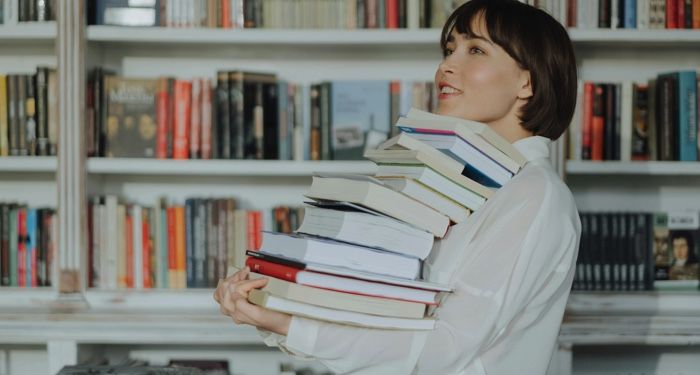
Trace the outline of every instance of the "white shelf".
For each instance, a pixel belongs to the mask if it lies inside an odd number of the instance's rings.
[[[199,28],[195,29],[148,27],[88,26],[87,40],[95,42],[197,44],[244,45],[248,44],[283,45],[393,45],[416,46],[436,46],[440,36],[441,29],[429,29],[411,30],[403,29],[385,30],[370,30],[366,29],[350,30],[268,29],[215,29]],[[599,29],[569,29],[570,36],[574,44],[583,44],[635,46],[641,43],[662,43],[666,46],[695,45],[700,42],[700,30],[621,30]]]
[[[204,28],[190,29],[151,27],[88,26],[87,40],[97,42],[154,43],[189,44],[225,44],[234,45],[238,44],[293,45],[386,45],[390,44],[413,45],[436,45],[441,31],[437,29],[411,30],[311,30],[288,29],[284,30],[274,29],[210,29]]]
[[[51,173],[56,171],[57,167],[57,157],[39,156],[22,156],[20,157],[12,156],[10,157],[0,157],[0,173]]]
[[[122,158],[118,159],[102,158],[90,158],[88,162],[88,173],[93,174],[160,175],[225,176],[278,176],[282,177],[297,176],[310,176],[316,173],[331,173],[336,172],[366,174],[372,174],[376,169],[371,162],[363,161],[288,161],[266,160],[189,160]]]
[[[57,31],[57,26],[55,21],[48,22],[23,22],[12,25],[0,25],[0,42],[17,42],[40,41],[52,41],[55,39]]]
[[[671,175],[700,176],[700,162],[657,161],[653,161],[645,162],[641,161],[631,162],[609,161],[600,162],[588,161],[567,161],[566,166],[566,172],[570,175]]]

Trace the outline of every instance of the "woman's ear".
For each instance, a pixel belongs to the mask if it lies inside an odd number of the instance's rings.
[[[533,96],[532,86],[531,81],[531,76],[529,71],[522,71],[521,74],[520,85],[520,89],[518,93],[518,98],[523,100],[528,99]]]

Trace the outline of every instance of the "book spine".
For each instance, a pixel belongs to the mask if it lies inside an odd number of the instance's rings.
[[[659,160],[666,161],[671,161],[675,159],[675,154],[673,146],[674,140],[673,136],[675,123],[674,119],[675,105],[675,83],[672,75],[659,76],[658,81],[657,99],[656,103],[658,107],[657,112],[657,128],[658,154]]]
[[[187,288],[191,288],[195,287],[196,273],[195,268],[194,249],[195,237],[193,220],[194,206],[194,199],[187,199],[185,203],[185,229],[186,251],[186,284]]]
[[[398,11],[399,4],[399,0],[386,0],[386,29],[395,29],[399,28],[399,9]]]
[[[692,3],[692,28],[695,29],[700,29],[700,0],[693,0]]]
[[[191,117],[191,83],[183,80],[178,80],[175,84],[175,106],[176,110],[175,114],[173,150],[173,159],[187,159],[189,154],[189,133]]]
[[[212,89],[211,84],[208,78],[204,78],[203,81],[201,101],[201,159],[212,159],[212,130],[213,126],[212,121]]]
[[[677,0],[666,0],[666,29],[675,29],[679,28],[678,21],[678,4]]]
[[[26,287],[37,287],[37,213],[36,209],[27,209],[26,224],[27,237],[26,248]]]
[[[141,230],[142,236],[141,235],[142,245],[142,271],[143,288],[153,288],[155,283],[154,272],[154,243],[152,234],[153,230],[152,222],[153,218],[153,211],[148,208],[142,208],[142,226]]]
[[[175,85],[176,80],[173,78],[167,78],[167,93],[168,103],[167,110],[166,133],[166,158],[173,158],[174,150],[175,121],[176,115]]]
[[[611,28],[611,3],[618,0],[600,0],[600,4],[598,10],[598,28]]]
[[[191,125],[190,130],[189,155],[191,159],[199,159],[201,156],[201,141],[200,137],[202,125],[201,121],[202,105],[202,79],[196,78],[192,81],[191,90]]]
[[[217,153],[219,158],[226,159],[231,159],[231,136],[230,131],[231,127],[230,123],[229,76],[228,72],[218,72],[217,75],[216,99],[217,106],[217,123],[218,129],[217,138],[218,148]]]
[[[176,216],[175,211],[176,208],[173,206],[166,209],[167,215],[167,221],[166,228],[167,226],[168,250],[168,287],[172,289],[178,289],[177,274],[178,270],[177,267],[176,232],[177,230],[175,216]]]
[[[37,154],[43,156],[49,155],[48,118],[48,81],[49,69],[45,67],[38,67],[36,75],[36,96],[35,100],[36,104],[37,147]]]
[[[157,83],[156,104],[156,121],[157,127],[156,132],[156,149],[155,156],[159,159],[164,159],[168,157],[167,148],[168,112],[168,78],[159,78]]]
[[[649,89],[647,85],[634,84],[632,96],[633,100],[632,131],[632,151],[631,160],[648,160],[649,154],[648,145],[650,124],[648,118],[649,113],[648,108],[649,103],[648,98]]]
[[[209,199],[207,202],[208,229],[207,234],[208,241],[207,246],[207,257],[206,261],[207,267],[207,285],[211,287],[215,285],[216,281],[216,276],[218,272],[217,266],[218,238],[218,221],[219,219],[217,211],[218,211],[217,202],[215,199]]]
[[[615,118],[616,110],[616,85],[612,84],[604,84],[604,122],[603,129],[604,127],[603,147],[604,145],[603,154],[603,160],[614,160],[615,156],[615,149],[617,144],[615,141],[616,123]]]
[[[596,84],[594,88],[593,97],[593,105],[591,129],[591,160],[602,161],[604,158],[605,121],[605,92],[604,85],[600,84]]]
[[[248,257],[246,260],[245,265],[253,272],[259,273],[268,276],[284,280],[289,282],[296,283],[296,279],[297,273],[302,270],[261,260],[256,258]]]
[[[134,229],[134,207],[126,207],[126,214],[124,223],[125,243],[126,253],[125,257],[126,261],[125,272],[125,288],[135,288],[135,273],[136,269],[135,264],[135,251],[134,240],[135,236]]]
[[[176,261],[176,282],[175,284],[177,289],[183,289],[187,287],[186,272],[186,250],[185,206],[177,206],[175,209],[175,239]]]
[[[698,129],[697,112],[697,77],[695,71],[686,71],[678,73],[678,127],[679,161],[698,161],[698,140],[697,133]]]
[[[195,263],[194,278],[196,287],[207,287],[206,272],[205,274],[206,264],[206,253],[207,249],[206,236],[207,229],[206,212],[206,201],[197,198],[195,207],[197,211],[195,217],[195,255],[194,253]]]
[[[9,239],[10,233],[9,229],[10,215],[10,205],[6,204],[0,204],[0,286],[9,286],[10,284],[9,270],[10,266],[9,258],[10,248],[9,250],[10,243]]]
[[[624,28],[633,28],[631,29],[637,28],[637,11],[636,6],[637,8],[637,0],[624,0]]]
[[[3,74],[0,74],[0,156],[9,156],[8,122],[8,99],[7,95],[8,91],[7,84],[7,76]]]
[[[144,235],[143,230],[143,211],[142,207],[138,205],[133,205],[131,212],[132,236],[131,242],[133,251],[132,260],[133,270],[132,274],[133,278],[133,287],[137,289],[143,289],[144,285],[143,270],[144,266],[143,257],[144,259],[143,239]]]
[[[228,227],[227,224],[227,213],[226,215],[227,204],[225,199],[218,199],[217,210],[216,215],[218,215],[217,242],[217,249],[216,264],[217,274],[215,275],[216,279],[222,279],[226,277],[227,267],[227,241],[229,240],[226,235]]]

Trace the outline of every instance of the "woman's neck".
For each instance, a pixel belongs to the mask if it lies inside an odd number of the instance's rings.
[[[519,120],[515,121],[505,121],[511,119],[502,119],[499,121],[488,123],[488,124],[495,132],[505,139],[511,144],[517,141],[534,135],[532,132],[527,130],[520,125]]]

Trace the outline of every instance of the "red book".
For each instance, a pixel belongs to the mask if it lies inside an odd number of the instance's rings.
[[[686,18],[685,9],[685,0],[677,0],[677,22],[676,20],[679,29],[684,29],[685,27],[685,16]]]
[[[27,231],[26,222],[26,208],[22,208],[18,210],[17,218],[18,232],[18,245],[17,264],[18,268],[17,279],[19,287],[26,287],[26,260],[27,262],[26,255]]]
[[[149,218],[145,209],[142,216],[142,264],[143,284],[144,288],[153,288],[153,283],[151,279],[151,267],[152,243],[150,240],[150,227],[148,222]]]
[[[247,243],[246,248],[250,250],[258,250],[258,247],[256,247],[256,233],[255,216],[253,211],[247,211],[247,226],[246,224],[247,232]]]
[[[224,28],[230,28],[232,27],[231,23],[230,14],[230,0],[220,0],[221,4],[221,27]]]
[[[590,82],[584,82],[583,122],[582,131],[582,160],[591,160],[592,133],[593,109],[593,100],[594,84]]]
[[[200,147],[202,159],[211,159],[212,155],[212,88],[209,79],[203,79],[202,89],[201,118],[201,145]]]
[[[126,288],[134,288],[134,259],[133,236],[133,219],[130,212],[128,212],[125,219],[126,243],[127,254],[126,255]]]
[[[666,29],[678,29],[678,0],[666,0]]]
[[[201,123],[201,114],[202,102],[201,104],[202,83],[201,79],[196,78],[192,81],[191,88],[191,116],[189,146],[189,155],[191,159],[198,159],[200,156],[200,145]]]
[[[262,212],[260,211],[256,211],[254,212],[255,234],[255,248],[253,249],[257,250],[261,248],[262,242],[262,232],[263,228],[262,217]]]
[[[568,0],[567,9],[567,27],[577,27],[577,0]]]
[[[398,2],[400,0],[386,0],[386,29],[396,29],[399,27]]]
[[[168,259],[168,285],[170,289],[176,288],[175,277],[177,273],[176,253],[175,232],[176,231],[175,224],[175,207],[167,207],[166,210],[167,241]]]
[[[700,0],[693,0],[692,5],[692,28],[695,29],[700,29]]]
[[[157,126],[156,131],[156,149],[155,154],[156,158],[161,159],[167,158],[167,143],[168,121],[168,78],[159,78],[157,83],[156,102],[156,122]]]
[[[591,160],[602,161],[604,154],[605,117],[605,102],[604,85],[599,84],[595,86],[594,92],[592,125],[591,136]]]
[[[191,116],[191,82],[183,80],[177,80],[175,83],[174,95],[175,107],[174,125],[173,156],[174,159],[188,159],[189,151],[188,143],[189,137],[189,131]]]

